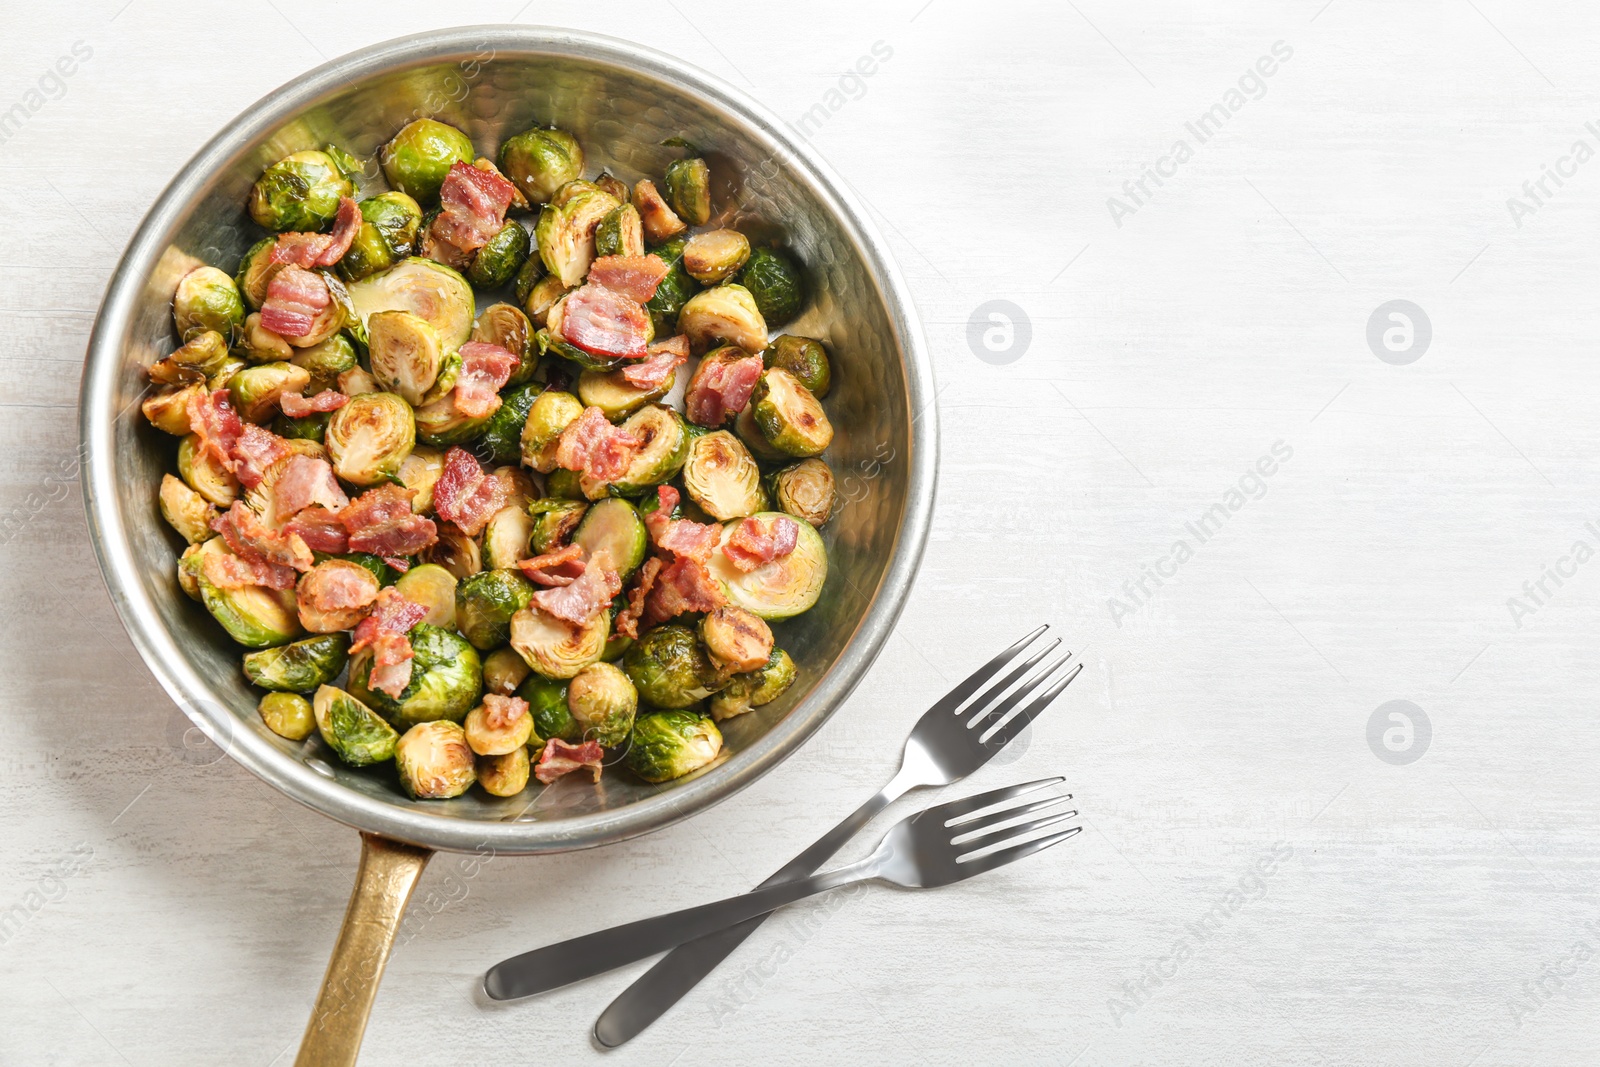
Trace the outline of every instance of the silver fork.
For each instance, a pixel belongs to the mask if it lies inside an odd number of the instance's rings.
[[[1078,674],[1081,663],[1063,678],[1056,674],[1072,657],[1069,651],[1006,695],[1008,690],[1059,645],[1059,640],[1050,641],[975,698],[980,689],[1032,646],[1049,628],[1044,624],[991,659],[942,698],[919,719],[905,745],[899,771],[882,790],[758,887],[763,888],[810,875],[890,803],[916,788],[946,786],[961,780],[982,766],[1033,721]],[[643,1031],[707,975],[766,920],[763,915],[674,949],[616,998],[595,1023],[595,1039],[607,1048],[619,1046]],[[1031,703],[1006,721],[1005,716],[1053,678],[1057,679]]]
[[[890,829],[874,852],[863,860],[825,873],[762,888],[724,900],[618,926],[518,955],[493,966],[485,975],[484,989],[491,998],[505,1000],[532,995],[601,973],[752,918],[765,915],[789,903],[844,886],[875,880],[907,888],[937,888],[999,868],[1076,835],[1081,826],[1038,837],[1033,836],[1078,815],[1077,810],[1054,810],[1072,799],[1070,793],[1016,804],[1010,801],[1063,781],[1057,777],[996,790],[939,805],[908,817]],[[1027,814],[1039,816],[1023,823],[1015,822]]]

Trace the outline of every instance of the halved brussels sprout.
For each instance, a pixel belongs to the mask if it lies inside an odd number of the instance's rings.
[[[296,615],[294,590],[275,590],[260,586],[247,586],[231,589],[219,588],[206,579],[201,568],[201,558],[209,553],[232,554],[219,536],[206,542],[194,556],[189,557],[188,568],[200,591],[202,603],[235,641],[248,648],[266,648],[287,643],[303,633]]]
[[[619,205],[617,200],[593,185],[576,191],[561,203],[550,202],[541,211],[535,233],[540,256],[546,268],[568,288],[581,284],[595,256],[595,233],[604,217]]]
[[[219,373],[229,362],[228,342],[221,334],[211,330],[203,330],[191,336],[178,348],[148,368],[148,376],[153,383],[165,385],[185,385],[209,379]]]
[[[340,632],[319,635],[274,648],[244,654],[243,670],[250,682],[265,689],[284,692],[307,693],[333,681],[346,666],[350,635]]]
[[[259,241],[244,254],[234,278],[237,289],[249,308],[258,310],[266,299],[268,287],[276,274],[286,267],[287,263],[274,261],[272,255],[276,247],[276,237],[268,236]]]
[[[583,414],[584,406],[576,396],[556,390],[546,390],[537,396],[530,407],[520,438],[521,459],[524,464],[542,473],[549,473],[556,469],[555,445],[562,431]]]
[[[298,350],[289,344],[282,336],[261,325],[261,312],[252,312],[245,320],[239,332],[238,339],[232,350],[232,354],[243,357],[248,363],[260,364],[287,361],[291,361]]]
[[[583,490],[581,476],[576,472],[558,468],[545,476],[545,493],[547,497],[563,500],[584,501],[588,499]]]
[[[722,736],[712,720],[688,711],[674,710],[657,712],[640,717],[635,724],[625,762],[629,770],[646,782],[658,784],[686,775],[712,763],[722,751]]]
[[[599,661],[609,633],[611,616],[609,611],[600,612],[584,626],[575,628],[530,604],[512,616],[510,627],[510,644],[525,660],[533,671],[550,678],[571,678],[586,666]]]
[[[535,326],[542,327],[546,325],[550,310],[570,291],[557,276],[548,275],[533,285],[523,301],[523,307],[530,320]]]
[[[203,496],[180,479],[170,474],[164,474],[159,491],[159,504],[162,515],[173,528],[191,544],[203,543],[212,537],[210,523],[218,513]]]
[[[733,430],[735,434],[757,460],[766,463],[785,462],[793,458],[771,445],[760,431],[753,418],[753,412],[748,404],[734,417]]]
[[[587,558],[602,550],[608,553],[620,578],[625,581],[643,561],[648,545],[648,537],[645,525],[633,505],[621,498],[606,498],[592,505],[577,526],[571,537],[571,542],[583,547]]]
[[[547,314],[548,327],[538,330],[535,339],[540,355],[557,356],[574,364],[581,370],[608,371],[622,367],[626,361],[622,356],[614,358],[597,356],[565,341],[559,335],[559,325],[565,300],[565,296],[553,305]],[[653,338],[653,328],[645,339],[646,343]]]
[[[493,344],[505,349],[521,361],[506,383],[508,387],[518,386],[529,380],[537,368],[536,352],[532,344],[534,329],[527,315],[515,305],[501,302],[489,306],[481,312],[472,332],[472,340]]]
[[[647,404],[666,396],[674,386],[676,370],[661,385],[642,389],[629,383],[623,375],[623,368],[610,371],[585,370],[580,374],[577,387],[579,398],[585,406],[599,407],[608,420],[615,421],[623,419]]]
[[[683,252],[683,266],[688,274],[703,285],[715,285],[731,277],[743,266],[751,254],[749,241],[743,234],[731,229],[719,229],[694,235],[688,239]]]
[[[302,367],[286,362],[276,362],[242,368],[229,380],[228,387],[234,404],[241,418],[248,422],[263,423],[270,419],[278,409],[280,398],[286,393],[304,393],[310,382],[310,373]]]
[[[530,542],[531,548],[537,554],[543,554],[554,550],[566,544],[588,508],[588,503],[547,497],[531,503],[527,509],[533,521]]]
[[[443,471],[443,453],[437,449],[426,445],[417,445],[401,464],[397,476],[401,485],[415,491],[412,501],[413,512],[420,513],[431,510],[433,490]]]
[[[453,394],[448,394],[415,409],[414,416],[416,438],[427,445],[442,448],[464,444],[477,438],[487,427],[492,416],[471,417],[456,410]]]
[[[453,350],[470,339],[475,312],[473,292],[466,279],[454,269],[425,258],[413,256],[384,271],[351,283],[348,289],[350,301],[364,337],[370,316],[381,311],[407,311],[428,322],[437,332],[446,349]]]
[[[438,536],[434,544],[423,550],[418,558],[427,563],[441,566],[461,582],[482,571],[481,549],[477,541],[452,523],[439,523]]]
[[[479,649],[492,649],[507,643],[510,636],[513,617],[527,606],[535,589],[517,570],[505,568],[478,572],[463,579],[456,588],[455,611],[457,628],[467,640]]]
[[[768,248],[755,248],[736,280],[750,292],[765,322],[769,325],[780,325],[796,317],[804,307],[806,292],[803,272],[793,258],[784,251]]]
[[[538,256],[530,254],[519,269],[513,282],[513,290],[517,303],[521,305],[526,303],[532,290],[546,275],[542,259]]]
[[[151,395],[142,402],[141,409],[148,421],[158,429],[176,436],[185,436],[193,431],[188,412],[188,403],[191,397],[203,395],[209,391],[202,381],[181,388],[169,387]]]
[[[594,740],[604,747],[620,746],[628,738],[638,707],[638,692],[628,676],[619,668],[607,661],[588,665],[572,677],[568,687],[567,698],[569,709],[585,740]]]
[[[493,468],[489,476],[501,485],[504,493],[505,504],[525,509],[538,495],[538,488],[532,475],[520,466],[510,465],[501,465]]]
[[[805,386],[789,372],[779,367],[764,371],[752,393],[749,404],[754,422],[769,443],[786,454],[798,457],[816,456],[828,447],[833,437],[833,428],[822,406]]]
[[[559,129],[535,127],[507,139],[501,146],[499,156],[500,171],[518,188],[530,205],[545,204],[564,185],[580,177],[583,170],[584,154],[575,137]]]
[[[467,743],[476,755],[483,756],[504,755],[525,747],[533,732],[533,721],[530,714],[524,712],[508,725],[494,725],[489,720],[488,708],[481,703],[469,712],[463,723]]]
[[[339,375],[337,389],[348,397],[353,397],[380,391],[376,381],[367,370],[358,366]]]
[[[468,280],[480,288],[496,289],[510,282],[524,263],[529,258],[531,243],[527,230],[514,220],[507,222],[476,254],[467,271]]]
[[[629,186],[624,181],[604,170],[601,175],[595,179],[595,184],[611,195],[625,203],[629,201],[631,194]]]
[[[824,525],[831,516],[836,493],[834,474],[822,459],[809,458],[773,473],[768,479],[768,488],[776,507],[817,527]]]
[[[389,268],[414,253],[423,213],[415,199],[401,191],[388,191],[362,201],[359,205],[363,221],[350,247],[338,263],[339,272],[348,280],[353,282]]]
[[[371,371],[381,387],[400,396],[415,407],[439,396],[434,390],[445,355],[443,344],[437,331],[423,319],[407,311],[382,311],[373,313],[367,320],[369,358]]]
[[[653,249],[652,253],[667,263],[669,270],[658,284],[654,294],[644,306],[651,314],[654,331],[659,337],[675,333],[677,320],[683,306],[701,287],[683,267],[683,254],[688,238],[680,235]]]
[[[460,721],[479,700],[482,688],[481,663],[477,651],[456,633],[420,622],[408,634],[414,653],[412,677],[398,699],[368,686],[372,662],[370,650],[364,649],[351,658],[349,675],[352,689],[365,692],[376,709],[389,716],[398,729],[417,723],[438,720]]]
[[[456,628],[456,597],[458,586],[457,578],[446,569],[436,564],[425,563],[410,568],[395,581],[395,589],[409,600],[427,608],[427,614],[421,621],[447,630]]]
[[[797,335],[784,334],[777,337],[762,354],[765,368],[784,368],[819,399],[826,397],[831,385],[831,366],[826,350],[820,341]]]
[[[621,428],[641,440],[641,447],[632,460],[625,475],[609,488],[621,496],[638,496],[676,476],[683,466],[689,450],[690,434],[682,416],[672,408],[659,404],[651,404],[636,412],[621,424]]]
[[[476,453],[495,463],[506,464],[520,463],[521,458],[521,438],[530,411],[543,386],[536,382],[529,382],[502,393],[502,403],[488,418],[481,430],[475,448]]]
[[[782,649],[774,649],[765,664],[757,670],[735,676],[724,689],[710,698],[709,708],[714,719],[720,721],[742,714],[772,701],[784,692],[794,682],[797,672],[792,659]]]
[[[522,505],[511,504],[497,511],[489,520],[482,534],[482,553],[485,566],[491,570],[515,568],[518,560],[530,558],[529,548],[535,524]]]
[[[701,291],[690,298],[683,306],[678,316],[677,332],[688,336],[693,353],[702,354],[719,343],[731,343],[752,354],[760,353],[767,345],[766,326],[753,297],[743,286],[729,283]]]
[[[669,708],[685,708],[697,703],[721,688],[726,683],[708,658],[692,630],[682,625],[669,624],[658,626],[641,635],[623,656],[623,669],[638,691],[643,702],[654,707]]]
[[[327,425],[331,418],[331,412],[314,412],[309,415],[298,418],[290,418],[280,413],[274,417],[271,426],[272,431],[279,436],[289,440],[302,440],[321,444],[325,437]],[[319,391],[312,387],[307,390],[308,395]]]
[[[733,434],[723,429],[696,437],[690,441],[683,469],[684,485],[691,499],[715,519],[724,520],[747,516],[762,510],[766,503],[760,482],[760,470],[751,454]]]
[[[674,212],[652,181],[645,179],[635,184],[632,194],[632,204],[639,213],[646,238],[650,243],[659,243],[681,234],[687,227],[686,223]]]
[[[268,167],[253,185],[249,200],[249,213],[256,223],[273,232],[298,231],[318,231],[335,218],[340,197],[354,196],[354,187],[344,172],[326,152],[315,150],[295,152]]]
[[[178,560],[176,568],[176,578],[181,590],[192,600],[198,602],[202,600],[197,578],[189,565],[192,558],[199,554],[204,546],[199,544],[191,544],[185,548]]]
[[[673,212],[688,225],[699,226],[707,223],[711,215],[709,166],[703,158],[691,158],[675,161],[667,166],[664,177],[665,197]]]
[[[317,727],[323,739],[342,761],[353,766],[368,766],[383,762],[394,756],[399,735],[384,719],[351,693],[327,684],[318,687],[313,699],[313,709]]]
[[[355,396],[333,413],[326,430],[326,443],[335,473],[341,480],[363,487],[393,481],[415,443],[416,430],[412,408],[403,398],[392,393],[378,392]]]
[[[398,739],[393,752],[402,787],[412,799],[448,799],[464,794],[477,780],[474,756],[461,726],[451,721],[425,721],[411,727]]]
[[[463,131],[431,118],[420,118],[404,126],[379,152],[381,164],[390,185],[421,202],[436,197],[452,165],[458,162],[471,163],[475,156],[471,141]]]
[[[595,235],[597,256],[641,256],[645,250],[643,227],[638,210],[631,204],[625,202],[612,209],[602,218]]]
[[[180,280],[173,299],[173,307],[175,326],[179,337],[188,340],[195,332],[211,330],[229,339],[242,326],[245,316],[243,301],[233,279],[216,267],[200,266],[191,271]]]
[[[239,496],[240,486],[234,474],[211,454],[200,447],[198,435],[188,434],[180,443],[177,456],[179,474],[187,485],[210,503],[226,509]]]
[[[517,652],[509,647],[502,647],[484,656],[482,665],[485,692],[505,696],[513,695],[530,674],[530,669]]]
[[[747,610],[730,605],[723,605],[706,614],[699,623],[699,635],[714,666],[723,673],[730,674],[754,671],[766,663],[773,649],[773,634],[765,621]]]
[[[582,739],[582,730],[572,716],[567,699],[569,684],[566,680],[549,678],[532,672],[518,689],[516,695],[528,703],[533,724],[533,733],[528,745],[537,750],[553,737],[574,744]]]
[[[526,787],[530,775],[531,763],[529,751],[525,746],[503,755],[479,757],[477,761],[478,782],[490,795],[498,797],[510,797],[521,793]]]
[[[712,557],[707,569],[723,586],[731,603],[767,620],[784,619],[808,610],[818,599],[827,576],[828,562],[825,546],[816,529],[803,519],[776,512],[761,512],[752,517],[761,522],[769,523],[780,517],[792,518],[799,527],[796,548],[788,554],[749,571],[742,571],[729,560],[720,547]],[[739,522],[724,523],[721,545],[725,545]]]
[[[292,350],[289,361],[307,370],[311,379],[307,389],[307,395],[312,395],[323,390],[336,388],[339,375],[358,366],[358,358],[353,345],[343,332],[333,335],[317,345]]]
[[[272,732],[289,740],[302,741],[317,728],[312,704],[303,696],[290,692],[269,692],[262,697],[258,705],[258,711],[264,723]]]

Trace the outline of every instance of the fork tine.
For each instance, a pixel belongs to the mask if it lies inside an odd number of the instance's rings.
[[[1005,719],[1017,705],[1035,693],[1039,687],[1049,681],[1055,673],[1071,660],[1073,653],[1068,651],[1017,686],[1015,690],[998,703],[976,715],[967,724],[969,729],[987,730]]]
[[[1001,826],[989,824],[967,832],[952,840],[952,845],[957,845],[967,850],[961,855],[968,855],[990,847],[1003,846],[1008,842],[1020,840],[1030,834],[1076,817],[1079,812],[1075,809],[1063,812],[1056,812],[1025,823]],[[984,842],[984,838],[992,838],[1003,835],[1003,840]]]
[[[990,713],[992,702],[1020,678],[1025,675],[1062,642],[1057,637],[1035,653],[1000,680],[992,685],[956,715],[970,716],[969,724],[982,720]]]
[[[1030,842],[983,855],[963,863],[963,877],[970,877],[990,871],[1032,854],[1043,850],[1080,833],[1083,827],[1079,826]]]
[[[1083,669],[1083,664],[1079,663],[1065,676],[1052,685],[1031,704],[1000,724],[988,735],[980,739],[984,745],[998,747],[1007,744],[1036,718],[1067,688]]]
[[[929,712],[951,712],[962,705],[983,684],[1048,629],[1048,624],[1043,624],[995,656],[961,682],[932,707]]]
[[[1057,776],[1002,788],[952,801],[927,810],[920,817],[938,818],[942,825],[949,825],[950,821],[1016,797],[1061,783],[1065,778]]]
[[[948,821],[944,824],[956,833],[970,832],[984,826],[988,826],[1008,818],[1017,818],[1042,809],[1073,799],[1073,793],[1057,795],[1011,807],[1002,811],[974,815]]]

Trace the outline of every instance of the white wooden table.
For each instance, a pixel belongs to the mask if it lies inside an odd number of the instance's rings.
[[[1472,1064],[1592,1064],[1600,952],[1595,634],[1600,630],[1599,268],[1600,146],[1599,11],[1585,5],[1475,0],[1411,6],[1356,0],[1111,3],[548,3],[246,1],[226,16],[172,0],[94,0],[8,9],[0,105],[0,702],[0,1061],[9,1064],[285,1064],[291,1059],[351,884],[354,834],[285,800],[228,762],[184,754],[181,718],[141,664],[112,612],[88,548],[73,463],[80,361],[101,289],[138,219],[177,167],[234,113],[327,56],[429,26],[523,18],[632,36],[721,72],[805,130],[869,203],[913,285],[936,362],[943,451],[935,529],[908,611],[867,682],[809,746],[748,791],[701,817],[628,845],[541,860],[498,859],[468,878],[441,856],[418,892],[428,917],[394,956],[368,1035],[366,1063],[599,1062],[585,1031],[633,969],[526,1004],[485,1007],[471,995],[481,966],[511,950],[748,888],[879,786],[914,716],[992,651],[1043,619],[1067,629],[1089,667],[1021,751],[971,784],[1063,772],[1082,802],[1087,832],[1036,861],[936,894],[867,891],[789,912],[613,1063]],[[1422,319],[1368,321],[1390,300],[1411,300],[1432,328],[1419,359]],[[1022,309],[1007,329],[974,313],[994,299]],[[844,74],[878,47],[872,77]]]

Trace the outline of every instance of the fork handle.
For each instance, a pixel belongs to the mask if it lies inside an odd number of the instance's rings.
[[[527,952],[498,963],[485,974],[484,990],[492,999],[503,1000],[529,996],[590,977],[667,950],[682,943],[776,909],[800,899],[872,877],[879,859],[876,853],[859,862],[798,881],[787,882],[715,902],[625,924]]]

